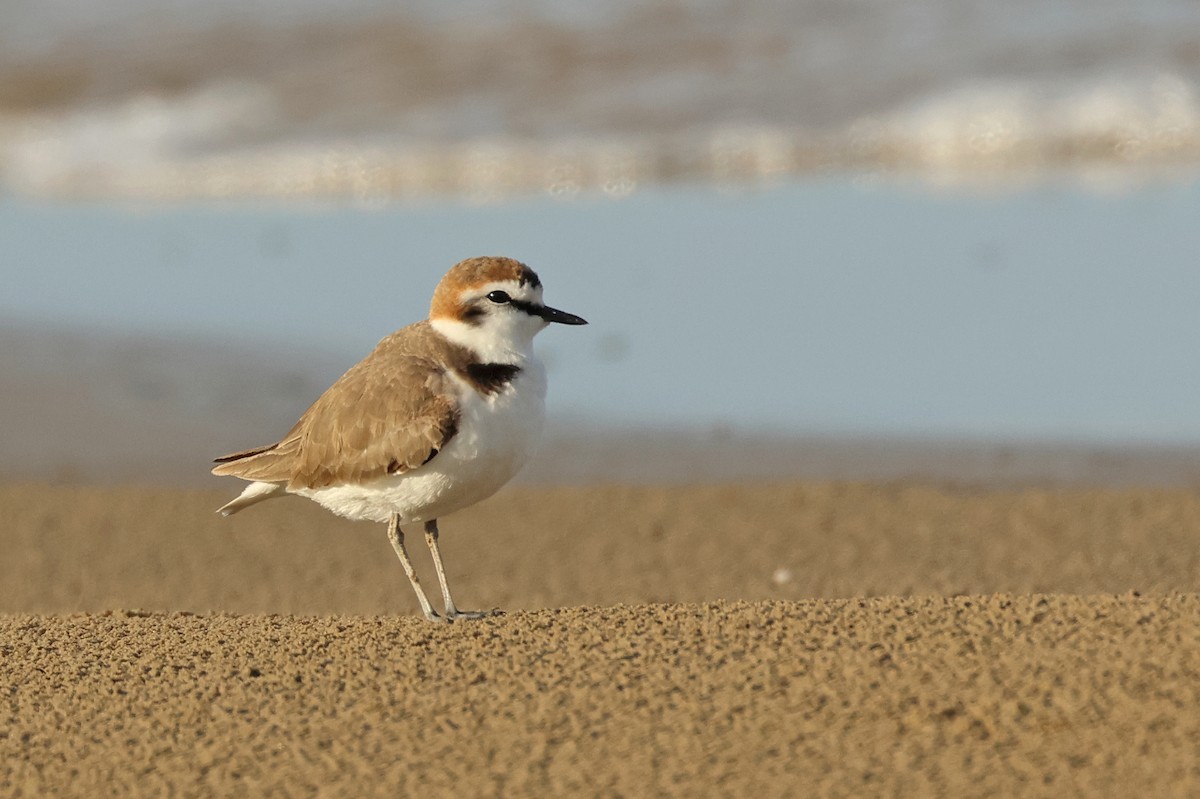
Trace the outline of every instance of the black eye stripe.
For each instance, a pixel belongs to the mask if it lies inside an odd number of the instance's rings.
[[[483,297],[496,305],[507,304],[531,316],[540,317],[544,316],[542,306],[529,301],[513,298],[508,293],[501,290],[493,290]],[[467,314],[472,317],[482,316],[484,312],[483,308],[476,306]]]

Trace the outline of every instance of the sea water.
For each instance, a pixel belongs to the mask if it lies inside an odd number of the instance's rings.
[[[0,247],[7,265],[0,317],[81,328],[232,343],[250,350],[317,352],[348,365],[393,329],[426,315],[431,290],[448,265],[477,254],[509,254],[531,264],[545,280],[547,302],[589,319],[588,328],[550,328],[537,340],[550,365],[550,412],[593,420],[845,434],[1037,438],[1154,443],[1200,442],[1200,377],[1192,354],[1200,335],[1200,184],[1157,184],[1127,193],[1100,194],[1061,184],[1002,194],[933,192],[922,186],[822,180],[733,193],[700,187],[646,190],[624,200],[528,200],[478,207],[454,203],[381,209],[178,206],[149,209],[7,203],[0,205]]]

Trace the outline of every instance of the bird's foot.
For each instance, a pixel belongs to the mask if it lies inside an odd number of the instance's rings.
[[[440,624],[449,624],[452,620],[448,615],[446,616],[439,615],[436,611],[430,609],[422,612],[423,614],[428,621]]]
[[[456,608],[451,608],[446,610],[446,617],[452,621],[456,621],[460,619],[471,620],[503,615],[503,610],[495,609],[484,611],[471,611],[459,610]]]

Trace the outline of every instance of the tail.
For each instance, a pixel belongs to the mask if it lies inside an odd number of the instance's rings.
[[[286,494],[284,483],[264,482],[255,481],[249,484],[238,497],[219,508],[217,512],[223,516],[227,517],[247,507],[272,498]]]
[[[254,504],[286,493],[286,487],[291,478],[293,460],[299,448],[300,440],[299,436],[289,434],[287,438],[275,444],[239,452],[217,458],[211,472],[218,476],[235,476],[251,482],[237,498],[217,510],[224,516],[228,516]]]

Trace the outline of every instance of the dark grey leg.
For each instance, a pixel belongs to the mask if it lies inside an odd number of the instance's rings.
[[[388,524],[388,536],[394,549],[415,592],[423,613],[428,620],[443,623],[450,621],[440,616],[433,610],[431,604],[421,586],[417,575],[406,550],[404,543],[404,534],[400,527],[400,518],[398,514],[393,514]]]
[[[425,523],[425,537],[433,558],[435,567],[442,591],[446,618],[452,620],[459,618],[476,619],[495,614],[487,611],[460,611],[455,605],[450,592],[438,543],[438,528],[436,520],[430,520]]]

